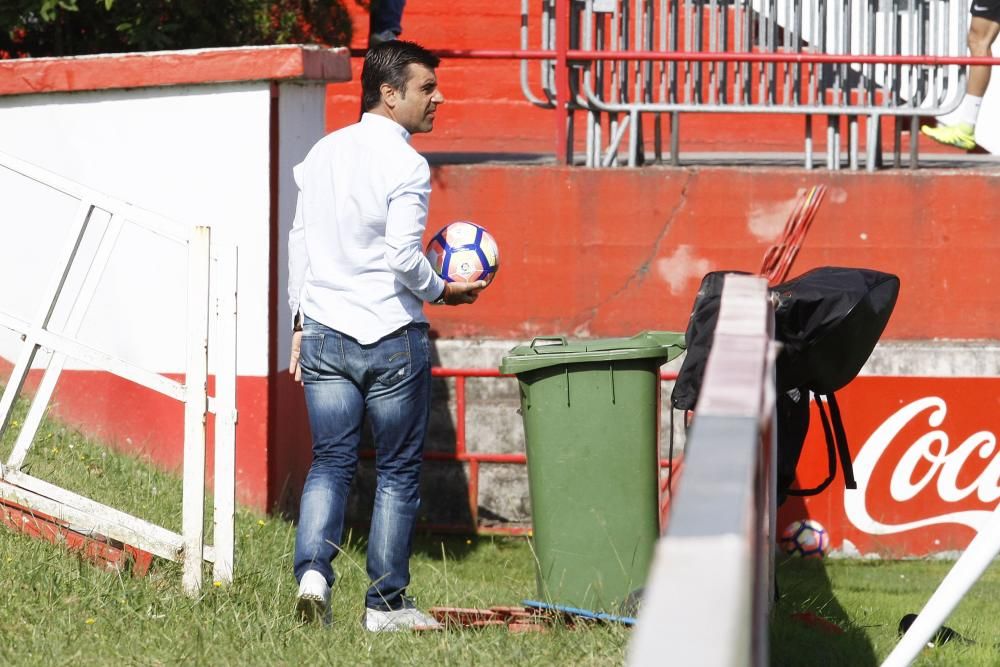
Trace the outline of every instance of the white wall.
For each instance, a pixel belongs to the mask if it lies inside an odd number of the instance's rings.
[[[278,305],[277,312],[277,368],[283,370],[288,368],[288,353],[291,336],[291,315],[287,305],[288,261],[288,236],[294,217],[298,190],[292,174],[293,167],[304,159],[309,150],[325,133],[325,88],[320,86],[289,83],[281,85],[279,101],[279,124],[280,147],[278,159],[279,169],[279,218],[277,264],[278,273],[277,290]]]
[[[0,97],[0,150],[88,186],[187,225],[211,225],[216,240],[234,240],[240,246],[240,287],[239,374],[263,376],[267,373],[270,83],[266,82],[241,83]],[[160,372],[180,372],[183,367],[185,254],[184,247],[130,226],[126,228],[83,327],[83,341]],[[0,308],[21,316],[33,316],[42,286],[46,281],[76,203],[1,169],[0,173],[0,209],[0,282],[3,286]],[[11,359],[11,339],[1,336],[0,355]]]

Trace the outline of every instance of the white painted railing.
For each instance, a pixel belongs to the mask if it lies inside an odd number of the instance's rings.
[[[998,506],[964,551],[921,610],[896,646],[883,663],[881,667],[905,667],[913,663],[962,600],[1000,554],[1000,506]]]
[[[0,325],[21,336],[22,342],[0,400],[0,438],[11,426],[11,416],[32,367],[43,373],[6,464],[0,465],[0,497],[70,524],[84,533],[96,533],[183,564],[183,589],[192,594],[201,589],[203,559],[214,563],[213,580],[231,583],[233,574],[235,492],[237,250],[234,246],[213,245],[210,227],[187,227],[85,187],[1,152],[0,167],[13,173],[16,181],[25,178],[78,201],[67,237],[51,240],[51,250],[56,257],[55,270],[30,322],[10,315],[0,296]],[[182,529],[179,534],[34,477],[21,470],[68,357],[73,358],[184,403],[184,445]],[[78,334],[106,267],[116,250],[116,243],[125,225],[133,225],[156,234],[166,242],[187,246],[187,270],[187,295],[186,357],[183,383],[80,342]],[[205,468],[208,412],[215,413],[215,471],[214,546],[204,545]],[[209,328],[215,320],[214,355],[215,397],[208,396]],[[85,239],[97,239],[93,254],[81,253]],[[83,272],[83,278],[71,284],[67,279],[74,270]],[[105,226],[97,222],[97,210],[111,216]],[[128,304],[122,304],[117,316],[128,317]],[[14,192],[0,192],[1,201],[9,201]]]
[[[680,164],[680,114],[709,113],[798,114],[804,116],[804,167],[814,167],[813,117],[826,118],[826,167],[840,170],[842,116],[847,126],[846,166],[856,171],[862,163],[862,141],[865,168],[873,172],[882,161],[881,119],[895,118],[893,160],[899,167],[904,119],[911,129],[910,162],[917,164],[917,134],[921,117],[955,112],[966,90],[966,72],[954,62],[943,63],[938,59],[966,57],[969,0],[888,0],[862,2],[847,0],[543,0],[537,17],[530,9],[528,0],[521,0],[521,48],[528,50],[531,35],[539,34],[541,48],[591,52],[586,57],[560,65],[557,58],[539,60],[541,95],[530,90],[528,60],[521,60],[521,89],[530,103],[547,108],[568,104],[568,109],[586,111],[584,164],[591,167],[636,166],[645,162],[647,145],[657,160],[664,158],[663,142],[669,132],[669,159]],[[652,141],[640,122],[644,115],[653,119]],[[567,142],[567,163],[572,163],[573,140]],[[860,137],[862,116],[868,118],[866,136]],[[669,131],[662,129],[663,114],[670,115]],[[817,56],[826,62],[800,60]],[[568,121],[571,138],[575,122]],[[641,52],[650,57],[631,58]]]

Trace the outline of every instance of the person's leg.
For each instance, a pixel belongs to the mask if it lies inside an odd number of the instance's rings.
[[[402,17],[405,5],[405,0],[372,0],[370,11],[369,36],[369,48],[382,43],[396,39],[402,32]]]
[[[359,445],[364,412],[364,399],[361,391],[352,379],[360,348],[354,340],[307,318],[303,327],[300,361],[313,444],[313,458],[304,486],[295,543],[294,572],[300,583],[305,572],[315,570],[321,573],[330,585],[335,580],[332,564],[341,541],[347,495],[357,466]]]
[[[967,40],[970,54],[976,57],[990,57],[992,46],[1000,32],[1000,22],[979,16],[972,16]],[[967,88],[967,94],[981,98],[984,96],[990,81],[991,66],[975,65],[970,67]]]
[[[405,0],[371,0],[371,14],[370,27],[372,35],[389,31],[397,35],[402,34],[402,17],[405,6]]]
[[[420,504],[419,477],[430,406],[431,382],[428,339],[425,327],[411,325],[398,334],[390,336],[365,349],[373,381],[367,394],[366,403],[375,441],[377,482],[367,555],[367,570],[372,583],[366,595],[366,608],[383,611],[400,609],[406,605],[403,595],[410,580],[409,561],[412,548],[412,537]]]
[[[939,142],[966,150],[971,150],[976,146],[975,129],[983,97],[989,85],[991,67],[978,65],[969,66],[969,74],[966,93],[955,111],[950,117],[948,124],[939,123],[935,126],[922,126],[921,132]],[[985,57],[991,55],[991,48],[1000,31],[1000,22],[995,20],[998,9],[994,6],[1000,3],[985,2],[983,6],[973,4],[973,13],[967,38],[968,48],[972,56]],[[975,14],[978,11],[989,16]]]

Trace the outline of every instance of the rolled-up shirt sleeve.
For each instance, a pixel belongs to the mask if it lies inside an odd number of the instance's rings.
[[[426,227],[430,190],[430,170],[425,160],[421,160],[417,166],[389,196],[385,233],[385,258],[390,268],[401,282],[412,292],[424,301],[435,301],[444,291],[444,280],[436,274],[422,251],[422,238]]]

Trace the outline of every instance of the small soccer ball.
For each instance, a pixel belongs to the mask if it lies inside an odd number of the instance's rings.
[[[495,240],[491,234],[482,227],[471,222],[461,221],[448,224],[434,235],[428,244],[425,253],[435,271],[448,282],[473,282],[482,280],[489,284],[494,278],[499,267],[499,251]]]
[[[810,519],[794,521],[785,528],[779,540],[779,545],[785,553],[805,557],[819,558],[824,556],[829,548],[829,535],[825,528],[818,522]]]

